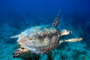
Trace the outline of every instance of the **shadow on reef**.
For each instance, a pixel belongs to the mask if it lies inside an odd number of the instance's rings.
[[[41,55],[45,55],[43,54],[40,54],[40,55],[28,52],[28,53],[25,54],[20,57],[21,59],[26,60],[40,60]],[[46,54],[47,55],[47,59],[45,60],[53,60],[52,53],[51,51],[50,53]]]
[[[40,56],[29,52],[25,54],[20,57],[21,59],[26,60],[38,60]]]

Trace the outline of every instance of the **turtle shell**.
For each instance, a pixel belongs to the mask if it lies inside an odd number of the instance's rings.
[[[28,29],[23,32],[19,35],[19,39],[17,41],[19,45],[20,43],[21,47],[23,47],[30,51],[35,53],[40,54],[48,53],[57,47],[59,44],[61,34],[60,30],[55,27],[46,25],[44,26],[36,26]]]

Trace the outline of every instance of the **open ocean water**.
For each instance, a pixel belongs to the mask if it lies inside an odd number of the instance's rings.
[[[90,0],[0,0],[0,60],[90,60]],[[62,39],[66,39],[79,38],[79,37],[83,38],[83,40],[78,42],[64,42],[58,45],[58,47],[54,49],[54,50],[47,54],[36,54],[31,52],[31,51],[17,58],[14,58],[13,55],[14,51],[20,47],[17,42],[17,37],[16,39],[12,39],[9,37],[19,34],[27,29],[35,26],[44,25],[52,25],[52,24],[56,18],[59,11],[60,9],[59,23],[58,27],[60,30],[65,29],[71,30],[72,32],[73,33],[66,36],[62,37]]]

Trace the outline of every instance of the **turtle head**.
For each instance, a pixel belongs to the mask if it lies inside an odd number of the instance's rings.
[[[64,29],[64,30],[61,31],[61,36],[71,34],[72,32],[72,31]]]
[[[28,52],[25,48],[22,47],[18,49],[13,53],[13,58],[15,58],[19,57],[25,53]]]

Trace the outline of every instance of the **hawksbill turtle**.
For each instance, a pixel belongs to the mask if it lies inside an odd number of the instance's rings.
[[[45,25],[44,25],[32,27],[28,29],[27,28],[24,32],[20,32],[22,33],[11,37],[12,38],[18,38],[17,43],[18,41],[18,43],[21,47],[16,50],[13,54],[14,59],[15,58],[19,57],[24,54],[28,52],[30,52],[38,54],[44,54],[48,53],[56,48],[60,43],[65,42],[75,42],[80,41],[83,39],[81,38],[77,38],[65,40],[60,40],[63,35],[67,35],[72,33],[72,31],[64,29],[65,30],[61,30],[57,28],[59,21],[59,14],[58,14],[55,20],[52,25],[53,26]]]

